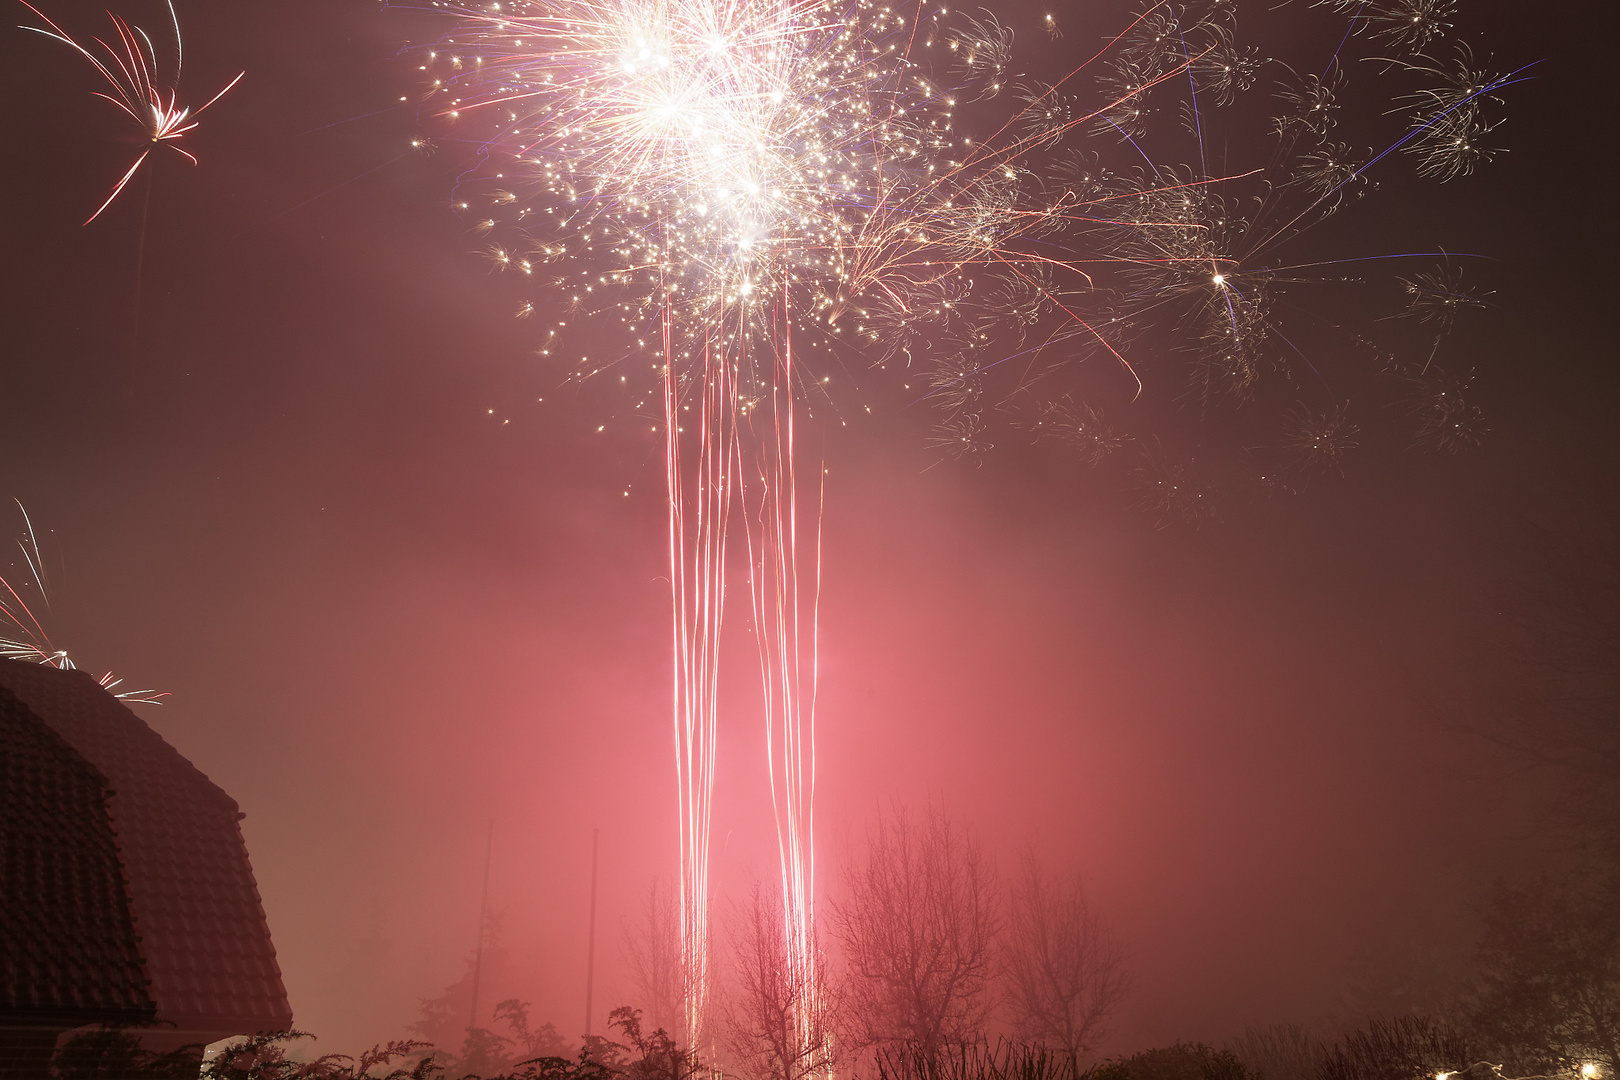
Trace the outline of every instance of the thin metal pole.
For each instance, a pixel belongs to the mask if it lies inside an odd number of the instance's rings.
[[[595,934],[599,829],[593,827],[589,920],[587,958],[587,971],[585,1001],[585,1025],[584,1034],[588,1037],[591,1033],[593,978],[594,980],[594,938]]]
[[[493,838],[493,818],[489,823],[486,847],[486,859],[484,871],[482,896],[476,941],[470,1013],[468,1031],[477,1027],[476,1021],[482,957],[485,934],[485,928]]]

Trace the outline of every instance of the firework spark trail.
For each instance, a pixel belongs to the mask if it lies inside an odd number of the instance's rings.
[[[761,420],[754,440],[759,452],[757,489],[748,519],[751,593],[764,699],[766,748],[778,844],[783,904],[782,916],[788,968],[784,975],[793,1009],[796,1053],[813,1076],[825,1071],[826,1053],[815,925],[815,719],[817,694],[823,483],[818,484],[810,514],[816,536],[813,551],[801,561],[795,434],[798,393],[792,347],[791,296],[784,283],[778,313],[780,341],[770,387],[768,424]],[[812,579],[807,591],[801,580],[801,570]]]
[[[24,521],[26,535],[16,540],[29,575],[20,587],[4,577],[0,578],[0,653],[0,657],[45,665],[64,670],[76,670],[77,666],[66,652],[53,643],[42,619],[22,593],[29,590],[38,594],[38,603],[48,610],[50,603],[44,559],[30,515],[20,501],[15,501]],[[123,682],[109,671],[98,677],[99,684],[120,700],[150,704],[160,704],[169,693],[146,689],[118,690]]]
[[[751,591],[765,699],[765,730],[783,881],[783,920],[789,970],[783,974],[794,994],[798,1042],[807,1048],[821,1026],[814,929],[814,721],[816,612],[819,583],[819,501],[814,581],[807,603],[800,586],[799,525],[794,446],[795,400],[790,328],[785,325],[767,410],[740,407],[733,379],[745,363],[743,337],[736,339],[737,354],[728,355],[720,343],[706,340],[701,378],[694,378],[697,476],[688,481],[683,453],[683,405],[676,378],[666,375],[664,390],[676,671],[674,708],[681,832],[681,932],[687,1040],[696,1047],[706,1041],[710,944],[708,850],[716,742],[718,647],[724,610],[728,521],[735,497],[745,499]],[[742,455],[746,432],[759,472],[753,484],[746,482]],[[666,356],[673,360],[672,313],[666,308],[662,323]],[[721,328],[728,320],[722,311],[713,320]]]
[[[696,425],[697,472],[690,482],[686,479],[682,452],[685,408],[674,364],[666,365],[664,389],[674,656],[673,703],[680,846],[680,938],[687,1045],[699,1046],[707,1035],[710,941],[708,868],[718,704],[718,649],[724,610],[726,537],[739,466],[737,403],[727,359],[706,342]],[[671,356],[672,313],[666,309],[661,323],[666,356]]]
[[[91,39],[108,55],[105,61],[63,31],[55,22],[26,0],[18,0],[48,26],[49,30],[23,24],[20,28],[51,38],[74,49],[98,71],[112,92],[95,92],[95,96],[108,100],[137,124],[146,144],[100,206],[83,223],[93,222],[118,196],[156,148],[166,146],[196,165],[198,159],[176,142],[199,125],[195,118],[231,90],[246,74],[241,72],[196,110],[178,103],[178,87],[184,55],[178,17],[171,1],[168,5],[175,42],[175,64],[171,77],[162,80],[153,43],[145,31],[108,11],[118,37],[117,48],[99,38]]]

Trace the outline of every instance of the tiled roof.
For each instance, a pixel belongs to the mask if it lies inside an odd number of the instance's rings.
[[[9,692],[0,687],[0,1023],[66,1027],[89,1023],[138,1023],[151,1020],[155,1009],[143,970],[107,803],[106,778]]]
[[[0,681],[106,777],[113,789],[108,804],[130,891],[130,909],[160,1023],[172,1023],[177,1031],[212,1037],[290,1028],[291,1012],[239,824],[238,804],[85,672],[0,659]]]

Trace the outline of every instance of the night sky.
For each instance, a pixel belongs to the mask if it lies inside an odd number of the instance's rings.
[[[190,139],[200,167],[163,155],[152,177],[138,352],[131,345],[140,179],[92,226],[79,226],[131,158],[83,63],[44,38],[0,32],[4,101],[0,497],[25,503],[53,561],[56,638],[83,663],[174,694],[139,713],[244,807],[243,825],[297,1021],[335,1051],[403,1035],[419,1003],[459,977],[477,922],[487,822],[495,820],[489,895],[511,957],[486,999],[520,994],[570,1036],[581,1026],[591,829],[602,830],[596,1025],[631,992],[618,941],[653,878],[674,871],[662,462],[657,438],[597,433],[599,398],[563,390],[513,311],[521,289],[493,273],[448,202],[467,147],[413,153],[415,72],[397,51],[428,24],[364,0],[218,0],[182,6],[191,98],[248,72]],[[1579,524],[1614,511],[1613,96],[1598,6],[1465,3],[1458,24],[1501,68],[1542,61],[1511,95],[1504,156],[1445,189],[1394,181],[1365,201],[1335,242],[1481,252],[1491,299],[1445,344],[1452,367],[1477,369],[1492,434],[1476,454],[1411,454],[1398,440],[1367,438],[1339,478],[1192,529],[1158,529],[1110,476],[1011,439],[977,467],[937,459],[918,410],[883,408],[829,436],[819,819],[825,892],[837,897],[838,868],[880,806],[937,800],[970,822],[1009,871],[1022,844],[1084,871],[1095,899],[1126,940],[1137,985],[1108,1050],[1228,1036],[1248,1024],[1292,1019],[1326,1025],[1402,1002],[1420,954],[1442,971],[1466,951],[1478,889],[1538,842],[1537,777],[1434,718],[1480,682],[1515,542],[1555,513]],[[758,679],[740,594],[729,630],[715,846],[719,913],[775,872],[760,738],[750,713]],[[1092,49],[1126,9],[1109,4],[1069,12],[1062,47]],[[73,0],[48,9],[76,28],[102,30],[100,5]],[[1035,9],[997,9],[1034,42]],[[161,7],[132,5],[120,13],[159,26]]]

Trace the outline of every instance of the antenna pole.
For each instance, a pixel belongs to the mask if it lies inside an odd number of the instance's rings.
[[[489,823],[486,847],[486,860],[484,870],[482,896],[476,941],[469,1024],[468,1028],[469,1032],[477,1026],[476,1021],[486,917],[493,838],[493,817]]]
[[[587,955],[587,971],[585,1001],[585,1035],[589,1036],[591,1032],[593,981],[594,977],[594,938],[595,934],[599,829],[593,827],[590,896],[590,904]]]

